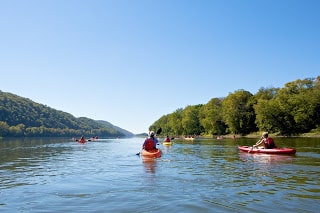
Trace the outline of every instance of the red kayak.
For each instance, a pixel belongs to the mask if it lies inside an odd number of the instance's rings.
[[[239,150],[244,152],[251,153],[256,153],[273,154],[295,154],[296,152],[296,150],[292,148],[280,148],[266,149],[254,148],[247,146],[238,146]]]
[[[79,143],[84,143],[88,142],[84,139],[75,140]]]
[[[143,157],[153,158],[157,158],[161,157],[162,152],[161,151],[160,149],[155,149],[146,151],[145,149],[142,149],[141,154]]]

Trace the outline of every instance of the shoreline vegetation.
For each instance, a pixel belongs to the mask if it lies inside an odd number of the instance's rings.
[[[307,137],[314,138],[320,138],[320,134],[308,133],[303,133],[305,134],[286,136],[283,135],[269,134],[270,137],[277,138],[303,138]],[[238,138],[260,138],[261,136],[261,134],[248,134],[250,135],[243,136],[239,135],[235,135],[237,139]],[[223,135],[224,138],[233,138],[234,135]],[[203,136],[203,138],[210,138],[210,136]],[[201,136],[200,138],[202,138]],[[217,136],[218,138],[218,135]]]
[[[130,137],[135,134],[114,125],[109,122],[101,120],[96,120],[84,117],[76,117],[69,113],[61,111],[33,101],[27,98],[21,97],[11,93],[0,91],[0,137],[76,137],[80,137],[84,135],[88,137],[96,136],[103,137]]]
[[[228,139],[233,139],[235,135],[235,139],[242,138],[261,138],[261,134],[251,134],[243,136],[241,135],[236,135],[230,134],[228,135],[213,135],[215,136],[209,135],[205,135],[193,136],[194,139],[209,139],[216,138],[217,140]],[[269,134],[270,137],[275,138],[320,138],[320,134],[309,133],[305,133],[303,134],[291,136],[278,135],[274,134]],[[172,136],[170,136],[176,140],[185,140],[185,137],[177,136],[178,137]],[[162,138],[164,137],[166,137],[162,135],[158,137]]]
[[[228,94],[228,97],[213,98],[205,104],[189,105],[184,108],[180,108],[173,112],[162,116],[149,127],[149,130],[162,127],[164,134],[171,135],[189,136],[196,135],[213,137],[218,136],[226,137],[236,135],[243,137],[260,137],[260,133],[267,132],[274,137],[319,137],[320,133],[320,75],[316,78],[297,79],[299,80],[286,83],[283,88],[276,88],[272,87],[266,88],[260,88],[258,92],[254,94],[246,90],[240,89]]]
[[[180,108],[172,113],[164,115],[152,124],[148,129],[151,130],[162,128],[165,135],[191,136],[196,135],[213,138],[216,136],[229,137],[260,137],[259,133],[267,131],[271,137],[320,137],[320,75],[316,78],[308,78],[286,83],[283,88],[262,88],[255,94],[242,89],[236,91],[223,98],[213,98],[205,104],[189,105],[184,108]],[[70,114],[13,94],[0,91],[0,137],[79,137],[83,135],[87,136],[112,137],[134,137],[134,134],[112,124],[106,121],[92,119],[84,117],[77,118]]]

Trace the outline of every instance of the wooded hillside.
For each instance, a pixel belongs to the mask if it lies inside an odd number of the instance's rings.
[[[0,91],[0,136],[16,136],[64,136],[77,137],[83,135],[87,136],[112,137],[118,137],[133,136],[133,134],[127,131],[115,126],[108,122],[104,121],[96,121],[92,119],[84,117],[77,118],[68,113],[51,108],[42,104],[37,103],[29,99],[25,98],[9,93]]]
[[[252,94],[248,91],[242,89],[231,93],[226,98],[213,98],[206,104],[192,105],[178,109],[174,112],[163,116],[151,125],[149,129],[158,129],[160,126],[163,130],[163,134],[174,135],[213,135],[236,134],[245,135],[260,131],[266,131],[282,135],[297,135],[311,132],[320,133],[320,75],[316,78],[308,78],[287,83],[283,88],[261,88],[256,94]]]

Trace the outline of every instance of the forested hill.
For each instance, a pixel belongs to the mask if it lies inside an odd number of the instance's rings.
[[[98,121],[85,117],[75,118],[72,114],[57,110],[42,104],[37,103],[29,99],[21,97],[11,93],[3,92],[0,89],[0,137],[11,136],[19,137],[20,136],[39,136],[78,137],[82,135],[89,137],[93,136],[106,137],[130,137],[134,135],[130,132],[115,126],[108,122],[104,121]]]
[[[283,88],[261,88],[256,94],[252,94],[248,91],[241,89],[231,93],[226,98],[213,98],[206,104],[192,105],[178,109],[174,112],[163,116],[152,124],[149,129],[158,129],[160,126],[163,130],[161,133],[171,135],[213,135],[236,134],[245,135],[258,132],[267,131],[274,134],[281,135],[298,135],[304,133],[314,134],[316,135],[320,133],[320,75],[316,78],[299,79],[295,81],[286,83]]]

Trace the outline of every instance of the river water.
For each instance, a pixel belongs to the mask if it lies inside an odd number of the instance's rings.
[[[102,139],[98,141],[79,144],[70,140],[49,138],[51,139],[0,139],[0,212],[235,212],[319,212],[320,204],[320,138],[276,138],[277,146],[295,147],[298,152],[294,155],[274,155],[239,153],[237,145],[252,145],[257,139],[240,138],[236,140],[226,139],[221,140],[209,139],[198,139],[192,142],[175,140],[172,146],[164,146],[160,143],[159,147],[163,152],[163,156],[159,159],[146,161],[138,155],[143,139],[139,138],[123,139]]]

